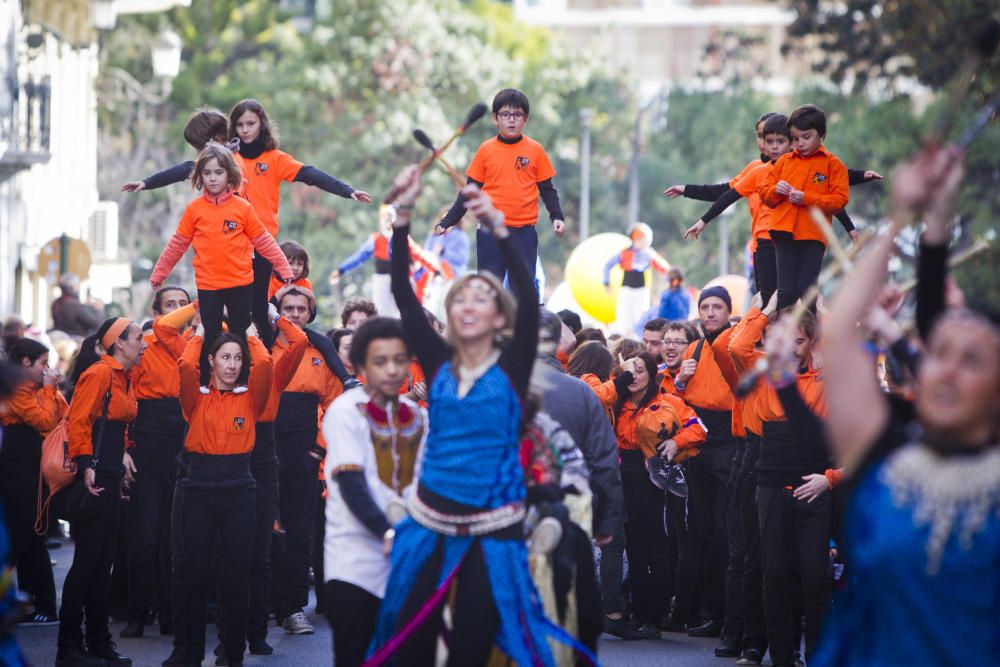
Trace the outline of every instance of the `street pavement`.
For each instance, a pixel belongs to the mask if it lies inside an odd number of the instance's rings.
[[[672,666],[695,667],[729,667],[734,661],[714,657],[713,650],[717,639],[694,639],[678,633],[665,633],[659,641],[624,641],[604,635],[601,640],[599,650],[600,663],[607,667]],[[272,656],[245,656],[246,667],[329,667],[333,663],[331,632],[324,618],[315,614],[311,603],[306,615],[317,630],[313,635],[292,636],[273,626],[269,629],[268,640],[275,650]],[[172,651],[172,638],[159,635],[157,625],[147,627],[145,637],[136,639],[119,639],[118,635],[125,623],[116,622],[110,627],[120,653],[132,658],[134,667],[157,667]],[[58,626],[19,628],[16,635],[32,665],[39,667],[55,665]],[[62,548],[50,551],[50,555],[57,563],[55,570],[57,591],[61,591],[63,581],[72,559],[72,542],[64,539]],[[209,624],[207,631],[206,657],[202,664],[208,666],[215,664],[211,652],[216,644],[215,627]]]

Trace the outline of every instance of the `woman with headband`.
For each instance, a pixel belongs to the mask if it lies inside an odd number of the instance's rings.
[[[73,563],[64,582],[56,663],[57,667],[131,666],[131,660],[118,654],[108,629],[110,581],[120,516],[126,427],[136,416],[137,406],[127,374],[140,361],[145,345],[140,327],[128,318],[112,318],[103,323],[94,336],[84,339],[74,373],[78,378],[68,416],[69,454],[76,463],[87,490],[94,497],[93,510],[89,516],[73,521],[75,544]],[[86,647],[81,627],[86,609]]]

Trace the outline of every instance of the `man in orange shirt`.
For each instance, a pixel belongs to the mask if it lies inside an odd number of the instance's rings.
[[[538,235],[535,227],[538,217],[538,199],[541,194],[557,236],[562,236],[566,229],[558,195],[552,180],[556,173],[542,145],[522,133],[529,116],[529,101],[525,94],[515,89],[504,89],[494,97],[491,116],[499,131],[497,136],[481,144],[467,170],[468,182],[477,184],[492,200],[497,209],[503,213],[511,238],[524,257],[525,263],[533,273],[537,262]],[[479,228],[477,232],[478,271],[489,271],[502,280],[507,272],[507,267],[491,234]],[[442,233],[459,222],[466,212],[464,196],[460,196],[435,229],[435,233]]]
[[[718,286],[704,289],[699,296],[698,311],[705,338],[689,344],[674,382],[676,393],[691,406],[708,429],[707,440],[702,446],[700,455],[689,463],[689,523],[696,539],[697,557],[681,552],[678,574],[678,611],[681,616],[673,620],[687,623],[689,636],[719,637],[725,611],[724,599],[735,599],[738,595],[724,595],[725,588],[741,585],[735,578],[726,576],[729,547],[727,536],[727,488],[735,446],[732,427],[733,394],[713,351],[717,349],[726,355],[732,333],[729,322],[732,305],[728,291]],[[701,625],[693,592],[701,579],[702,603],[707,609],[710,620]],[[695,570],[700,565],[701,575]]]
[[[319,422],[328,405],[343,392],[343,387],[327,363],[321,351],[309,344],[294,376],[283,392],[274,424],[278,456],[279,514],[286,537],[286,551],[284,563],[274,565],[274,574],[276,597],[274,604],[287,634],[310,634],[315,631],[302,612],[308,601],[308,581],[317,503],[316,482],[320,462],[325,454],[325,446],[319,432]],[[311,293],[299,287],[290,287],[278,292],[275,296],[280,314],[302,329],[316,314],[315,300]],[[278,335],[274,345],[274,357],[279,360],[289,343],[283,335]]]
[[[849,199],[849,179],[847,170],[843,163],[823,146],[826,133],[826,118],[824,112],[814,105],[806,104],[795,109],[789,117],[788,125],[794,150],[776,161],[758,192],[763,204],[773,209],[770,235],[775,248],[778,284],[778,311],[791,306],[817,281],[825,251],[826,237],[812,217],[810,209],[817,206],[824,214],[829,225],[831,216],[845,207]]]

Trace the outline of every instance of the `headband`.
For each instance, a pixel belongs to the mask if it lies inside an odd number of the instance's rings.
[[[110,351],[111,347],[116,339],[132,324],[132,320],[124,317],[118,317],[109,328],[100,340],[101,345],[106,351]]]

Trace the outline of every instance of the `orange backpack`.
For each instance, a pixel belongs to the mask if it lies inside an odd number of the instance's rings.
[[[59,491],[71,484],[77,474],[77,464],[69,457],[68,444],[68,420],[64,417],[58,424],[45,438],[42,444],[41,462],[36,513],[35,531],[39,536],[47,533],[49,524],[48,515],[52,497]]]

